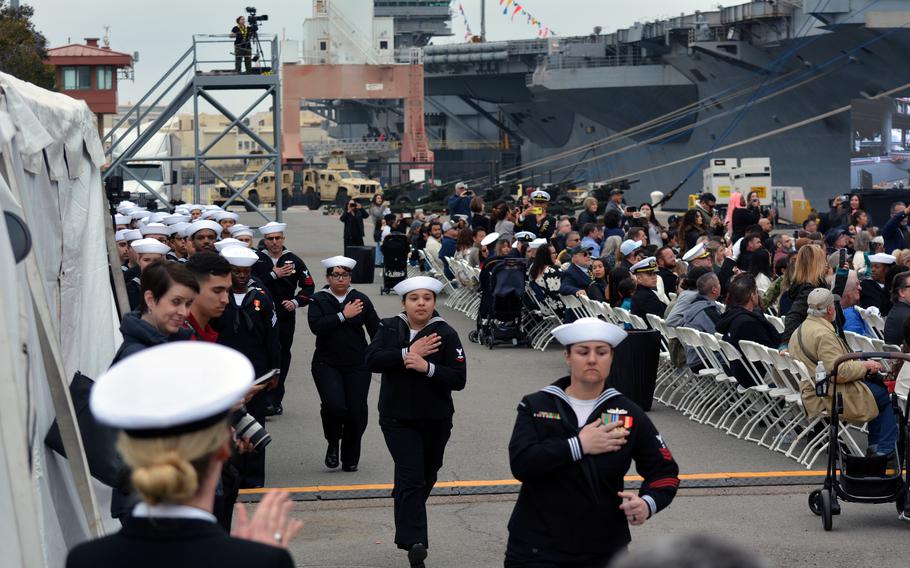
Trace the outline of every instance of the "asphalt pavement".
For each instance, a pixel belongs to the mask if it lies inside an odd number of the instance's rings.
[[[386,495],[394,468],[377,423],[378,374],[370,391],[370,423],[365,434],[359,472],[329,471],[323,464],[326,444],[321,431],[318,396],[309,370],[315,339],[307,326],[305,309],[298,310],[298,323],[283,415],[266,423],[274,439],[267,451],[266,487],[335,491],[331,500],[298,502],[296,512],[308,524],[292,550],[298,566],[406,566],[406,561],[394,547],[390,499],[346,499],[366,487]],[[907,550],[905,542],[910,527],[897,524],[894,505],[864,506],[846,504],[833,533],[822,533],[820,521],[806,508],[807,487],[685,489],[670,508],[632,533],[635,547],[661,535],[700,532],[730,537],[771,559],[778,566],[844,566],[907,565],[897,557]],[[545,352],[505,347],[491,350],[468,342],[467,337],[475,322],[439,304],[439,313],[458,331],[466,348],[468,375],[466,390],[455,394],[454,428],[438,480],[456,485],[511,480],[507,450],[517,404],[523,395],[540,389],[566,373],[560,350],[555,344]],[[517,487],[504,485],[504,495],[433,497],[430,508],[431,566],[501,566],[508,520]],[[805,472],[794,460],[686,419],[676,411],[656,405],[649,414],[676,457],[683,475],[748,472]],[[326,281],[318,260],[342,253],[342,226],[337,216],[292,208],[285,212],[288,248],[304,259],[320,288]],[[378,294],[382,276],[377,269],[375,283],[354,285],[372,299],[381,318],[400,312],[400,298]],[[255,227],[265,222],[260,217],[244,212],[240,221]],[[370,245],[372,229],[368,223],[366,241]]]

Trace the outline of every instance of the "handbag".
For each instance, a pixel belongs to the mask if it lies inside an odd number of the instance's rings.
[[[129,470],[116,449],[117,431],[96,421],[89,407],[89,398],[94,381],[77,371],[70,385],[70,393],[76,418],[78,423],[89,469],[92,476],[106,485],[114,488],[129,487]],[[44,439],[46,445],[54,451],[65,458],[66,454],[56,418]]]
[[[826,411],[830,416],[835,389],[837,393],[842,395],[843,405],[843,410],[839,415],[840,420],[852,423],[866,423],[878,417],[879,410],[871,391],[862,379],[844,383],[839,383],[834,387],[834,376],[829,381],[829,391],[832,395],[822,398],[817,396],[815,386],[811,380],[804,380],[800,382],[800,392],[806,413],[810,418]],[[807,357],[811,356],[802,342],[800,327],[796,334],[800,349]]]

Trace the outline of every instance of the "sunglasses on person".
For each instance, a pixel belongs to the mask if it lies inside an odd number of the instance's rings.
[[[276,236],[272,237],[265,237],[264,240],[269,241],[277,241],[282,240],[285,238],[282,236]]]

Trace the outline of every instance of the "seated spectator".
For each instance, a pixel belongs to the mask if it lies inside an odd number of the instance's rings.
[[[559,292],[565,295],[586,295],[588,287],[591,281],[589,270],[591,255],[590,250],[579,244],[570,251],[571,255],[571,262],[564,272]]]
[[[582,245],[590,249],[593,257],[596,258],[600,257],[600,252],[601,248],[599,240],[602,236],[601,228],[591,223],[590,223],[583,226],[581,232],[582,237],[581,241]]]
[[[720,319],[720,315],[717,304],[717,300],[720,294],[720,283],[718,278],[712,271],[701,276],[696,283],[697,295],[682,313],[681,320],[679,326],[693,329],[714,334],[716,322]],[[704,368],[695,349],[690,346],[686,346],[686,364],[694,373]]]
[[[588,297],[594,300],[602,302],[606,301],[607,287],[607,271],[605,265],[604,260],[600,258],[594,258],[591,265],[592,281],[587,290]]]
[[[620,295],[619,284],[624,280],[631,278],[631,273],[626,268],[618,267],[613,269],[608,273],[607,284],[607,289],[608,293],[607,298],[608,303],[613,307],[621,307],[624,298]]]
[[[616,258],[622,242],[622,237],[614,235],[606,238],[601,250],[601,257],[604,261],[608,271],[613,269],[617,265]]]
[[[617,236],[622,239],[624,237],[624,233],[621,227],[622,221],[622,214],[616,210],[607,210],[604,216],[604,238],[608,238],[612,236]]]
[[[885,343],[893,345],[902,345],[904,325],[910,315],[910,272],[903,272],[895,275],[892,286],[892,299],[893,305],[886,318],[884,332],[884,338]]]
[[[780,334],[760,311],[758,290],[755,279],[749,274],[741,274],[733,278],[728,287],[728,294],[726,300],[726,310],[716,323],[715,331],[722,334],[724,340],[738,348],[741,340],[751,341],[768,347],[777,348],[780,343]],[[733,368],[734,376],[739,384],[746,388],[755,386],[755,382],[742,361],[735,361]]]
[[[758,249],[752,252],[747,272],[754,277],[756,284],[761,296],[765,293],[771,285],[771,256],[765,249]]]
[[[640,261],[631,267],[630,271],[636,279],[637,289],[632,301],[632,313],[646,321],[646,315],[651,314],[661,317],[666,309],[666,305],[659,297],[657,293],[657,263],[653,256]]]
[[[562,272],[555,264],[555,249],[550,245],[544,245],[537,248],[534,259],[529,270],[530,289],[536,294],[538,300],[550,307],[561,319],[564,317],[565,307],[560,296],[560,290],[562,283]]]
[[[564,249],[560,251],[557,257],[557,262],[561,265],[565,264],[571,261],[571,256],[569,251],[581,242],[581,237],[578,231],[570,231],[565,238],[565,245]]]
[[[632,301],[637,289],[636,281],[630,277],[620,281],[618,286],[619,302],[618,307],[631,312],[632,306]],[[628,323],[625,328],[631,327]]]
[[[845,406],[852,406],[862,410],[877,406],[879,415],[868,423],[868,444],[867,455],[889,455],[895,450],[898,434],[898,429],[888,391],[881,383],[866,379],[867,374],[880,372],[883,368],[878,361],[847,361],[839,366],[836,381],[840,386],[837,392],[845,398]],[[835,331],[833,324],[836,312],[833,293],[825,287],[812,290],[807,299],[807,317],[795,331],[789,343],[789,352],[813,373],[818,362],[822,363],[827,373],[831,373],[837,359],[851,351]],[[816,396],[813,383],[802,390],[803,405],[808,417],[812,418],[825,411],[830,411],[831,397],[821,398]],[[861,380],[861,388],[847,390],[844,385]]]
[[[860,315],[855,307],[859,302],[860,295],[859,290],[859,283],[856,271],[850,271],[840,300],[841,308],[844,319],[842,327],[844,331],[848,331],[868,337],[876,337],[874,333]]]

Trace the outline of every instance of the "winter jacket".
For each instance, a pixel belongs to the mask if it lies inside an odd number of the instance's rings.
[[[892,307],[887,316],[884,329],[884,343],[899,346],[903,345],[904,325],[908,317],[910,317],[910,304],[902,300],[898,300]]]
[[[115,355],[112,365],[129,356],[147,348],[173,341],[190,340],[192,333],[188,330],[182,328],[176,333],[169,336],[164,335],[156,328],[141,318],[141,314],[137,311],[125,314],[121,323],[120,330],[123,338],[123,342]]]
[[[694,329],[708,333],[714,333],[716,323],[720,318],[720,314],[715,300],[700,294],[698,294],[686,307],[681,314],[681,320],[678,326]],[[701,363],[697,353],[693,347],[686,346],[686,363],[692,369]]]
[[[777,348],[781,342],[780,334],[761,312],[750,311],[740,306],[730,306],[716,323],[715,331],[722,334],[725,341],[733,345],[742,352],[738,342],[743,340],[750,341],[772,348]],[[734,376],[740,385],[747,388],[755,385],[755,381],[748,372],[746,366],[740,361],[734,361],[733,366]]]
[[[881,234],[884,240],[884,249],[887,254],[891,254],[896,249],[906,249],[910,240],[910,231],[907,226],[901,223],[907,215],[906,210],[890,218],[883,228]]]
[[[827,288],[825,282],[812,284],[808,283],[793,285],[787,290],[787,295],[791,302],[790,308],[785,317],[785,328],[781,336],[781,343],[788,342],[793,333],[807,317],[808,303],[808,296],[815,288]]]

